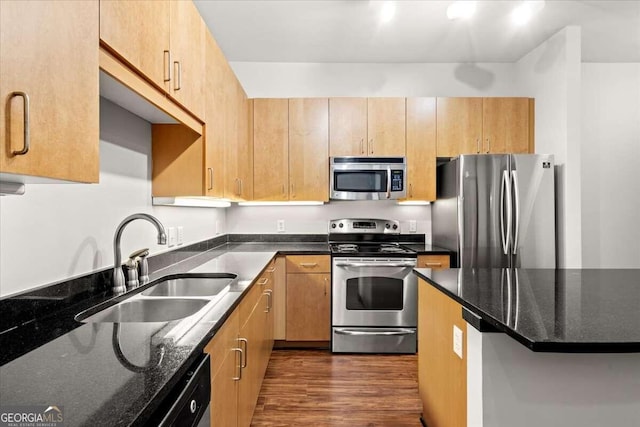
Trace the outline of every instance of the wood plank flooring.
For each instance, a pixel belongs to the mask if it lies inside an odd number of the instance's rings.
[[[417,380],[417,355],[348,355],[332,354],[327,350],[274,350],[272,354],[253,417],[251,426],[367,426],[420,427],[421,402],[419,398]]]

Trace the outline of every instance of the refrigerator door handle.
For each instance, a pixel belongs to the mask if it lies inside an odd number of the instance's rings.
[[[513,235],[514,235],[513,242],[513,249],[512,251],[513,255],[516,255],[518,245],[519,235],[520,211],[520,199],[519,195],[518,182],[517,171],[513,170],[512,169],[511,174],[513,185],[513,190],[515,198],[513,205],[515,208],[515,223]]]
[[[511,217],[511,194],[509,176],[507,171],[503,171],[500,198],[500,225],[502,249],[504,254],[507,255],[509,250],[510,234],[512,218]],[[505,226],[505,209],[507,214],[506,225],[506,229]],[[506,197],[506,204],[505,201],[505,195]]]

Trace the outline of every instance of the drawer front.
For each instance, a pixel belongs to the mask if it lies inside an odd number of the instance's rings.
[[[417,262],[417,268],[422,268],[441,269],[450,268],[450,255],[419,255]]]
[[[305,273],[329,273],[331,270],[330,256],[326,255],[298,255],[294,256],[286,256],[286,268],[288,274]]]

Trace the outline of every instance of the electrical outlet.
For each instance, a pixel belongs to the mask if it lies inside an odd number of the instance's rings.
[[[173,227],[168,227],[167,229],[168,243],[168,247],[172,247],[176,245],[176,240],[177,236],[176,235],[176,229]]]
[[[221,225],[219,220],[216,220],[215,225],[215,234],[218,235],[220,234],[220,231]]]
[[[412,233],[416,233],[417,231],[417,221],[415,220],[409,220],[409,232]]]
[[[283,220],[277,220],[277,232],[285,232],[285,221]]]
[[[184,227],[182,226],[178,226],[177,229],[177,245],[182,245],[184,241]]]
[[[463,333],[461,329],[454,325],[453,328],[453,349],[454,353],[458,355],[462,360],[463,356]]]

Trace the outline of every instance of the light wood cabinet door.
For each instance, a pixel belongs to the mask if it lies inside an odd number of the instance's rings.
[[[437,254],[431,255],[419,255],[417,261],[417,268],[444,269],[450,268],[450,255],[443,255]]]
[[[205,42],[205,62],[206,66],[205,81],[205,139],[206,195],[210,197],[224,197],[225,183],[225,149],[226,135],[225,122],[226,110],[224,85],[227,65],[224,55],[211,35],[207,31]]]
[[[206,27],[194,3],[190,0],[171,0],[170,5],[170,39],[171,65],[172,73],[169,94],[198,118],[204,117],[204,90],[203,82],[205,50],[205,35]]]
[[[254,160],[253,151],[253,100],[248,99],[242,87],[234,76],[238,110],[238,114],[236,152],[236,169],[239,187],[238,190],[238,199],[243,200],[253,200],[253,194],[254,190],[253,177]]]
[[[331,157],[338,156],[367,156],[367,98],[330,98],[329,103],[329,154]]]
[[[305,201],[328,201],[329,173],[328,154],[329,138],[328,131],[329,123],[328,98],[307,98],[303,99],[289,99],[289,199]]]
[[[273,266],[274,270],[272,273],[273,277],[273,305],[274,327],[274,340],[286,340],[286,263],[284,257],[277,257]]]
[[[288,99],[253,99],[254,111],[253,124],[254,136],[254,201],[280,201],[289,199],[289,185],[288,178],[289,174],[288,121]]]
[[[0,172],[83,182],[99,182],[99,121],[98,38],[99,6],[97,1],[17,1],[1,0],[0,5],[0,60],[2,75],[0,79]],[[24,92],[30,101],[27,110],[25,98],[15,93]],[[30,147],[25,154],[17,154],[25,151],[27,139]],[[25,135],[25,127],[30,135]]]
[[[169,0],[101,0],[100,5],[100,40],[119,56],[161,88],[168,90],[169,86],[167,82],[170,76],[170,70],[171,64],[169,59],[170,45],[170,5]]]
[[[483,152],[499,154],[506,153],[529,153],[530,147],[530,99],[526,98],[483,98]]]
[[[405,156],[406,126],[406,103],[405,98],[367,98],[368,124],[368,156]]]
[[[240,353],[233,349],[224,349],[224,360],[220,369],[215,373],[212,372],[210,410],[212,414],[216,414],[211,417],[211,427],[234,427],[238,425],[238,390],[239,380],[237,380],[240,369]]]
[[[462,318],[462,306],[420,278],[418,294],[418,371],[419,393],[423,407],[423,418],[428,426],[467,427],[467,355],[466,342],[463,338],[464,345],[461,358],[453,352],[453,326],[458,327],[466,338],[466,323]]]
[[[419,200],[434,201],[436,197],[436,98],[407,98],[407,107],[406,155],[408,175],[407,184],[407,200]]]
[[[331,279],[330,274],[287,274],[287,286],[286,337],[287,341],[326,341],[330,340],[331,321],[330,316],[331,286]]]
[[[475,154],[480,152],[482,148],[482,98],[437,98],[437,157],[453,157],[463,154]]]

